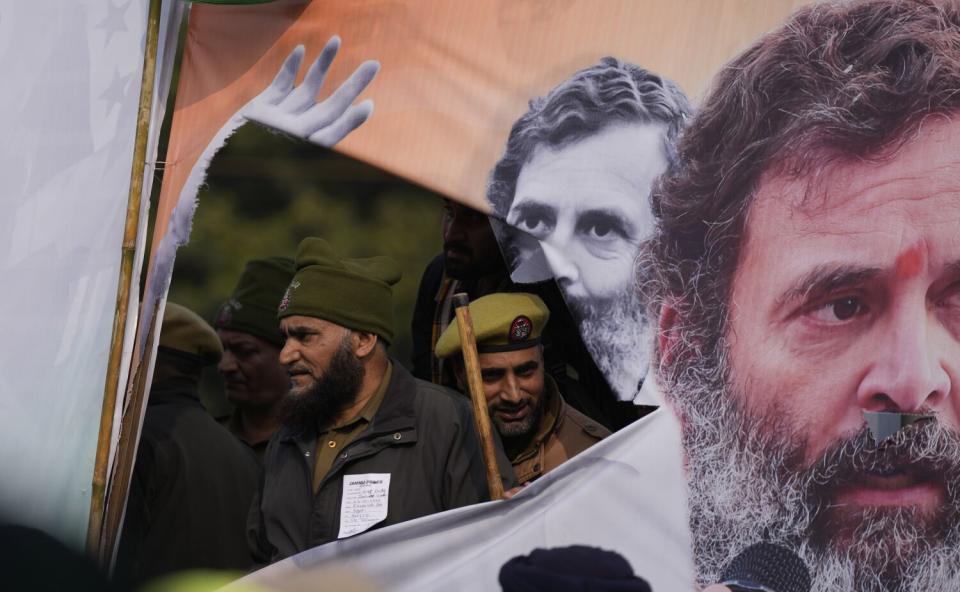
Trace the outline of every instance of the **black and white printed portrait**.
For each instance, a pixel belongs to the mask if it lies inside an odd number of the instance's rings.
[[[531,101],[529,109],[512,127],[504,154],[492,172],[486,195],[495,216],[494,227],[515,283],[529,283],[556,278],[589,351],[620,400],[632,400],[647,369],[650,348],[644,307],[636,288],[643,272],[634,268],[640,245],[653,231],[649,197],[656,179],[676,161],[674,144],[691,110],[686,97],[674,83],[630,63],[607,56],[594,66],[579,71],[544,96]]]

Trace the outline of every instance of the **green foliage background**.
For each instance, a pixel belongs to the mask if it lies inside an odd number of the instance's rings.
[[[190,308],[211,321],[233,289],[246,260],[273,255],[294,256],[298,243],[307,236],[322,236],[344,255],[358,257],[387,254],[397,259],[405,275],[394,291],[396,337],[390,353],[402,363],[410,365],[410,322],[422,270],[441,249],[440,222],[443,208],[441,196],[358,160],[248,123],[234,134],[214,158],[200,193],[189,244],[178,250],[168,299]],[[158,154],[166,154],[187,27],[183,20]],[[230,412],[218,375],[212,368],[205,375],[200,389],[204,404],[216,416]],[[154,179],[152,195],[158,197],[163,174],[160,167]],[[157,200],[154,196],[150,220],[155,220]],[[148,230],[147,244],[152,244],[153,225]]]
[[[248,124],[234,135],[212,162],[205,187],[201,189],[189,244],[178,251],[169,298],[192,309],[211,320],[233,288],[246,260],[273,255],[294,256],[298,243],[308,235],[326,238],[342,255],[359,257],[386,254],[393,256],[403,268],[404,277],[395,288],[396,338],[391,347],[392,356],[409,365],[410,351],[409,327],[419,281],[424,267],[440,251],[441,196],[346,156]],[[204,380],[203,400],[215,415],[228,412],[215,376]]]

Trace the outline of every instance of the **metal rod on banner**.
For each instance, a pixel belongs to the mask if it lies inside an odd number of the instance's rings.
[[[88,555],[97,557],[102,534],[111,440],[119,385],[124,337],[127,320],[135,254],[138,236],[144,172],[146,158],[159,38],[161,0],[151,0],[149,9],[140,97],[130,184],[121,253],[121,261],[111,341],[107,369],[92,484],[92,491],[86,543]]]
[[[491,500],[497,500],[504,498],[504,491],[496,456],[493,435],[483,387],[473,326],[469,310],[469,299],[466,293],[458,293],[453,296],[452,302],[455,309],[468,388],[473,406],[475,424],[481,440],[481,446]]]

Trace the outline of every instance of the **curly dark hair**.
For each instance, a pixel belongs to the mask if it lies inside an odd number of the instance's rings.
[[[870,0],[820,3],[799,10],[778,30],[771,32],[722,69],[679,144],[679,165],[661,179],[651,198],[657,228],[638,262],[650,276],[646,295],[655,315],[666,301],[679,313],[681,338],[677,358],[689,360],[660,371],[668,386],[698,355],[708,355],[721,344],[727,321],[727,305],[743,239],[745,224],[761,175],[770,174],[815,182],[829,165],[854,160],[878,161],[889,158],[932,116],[948,116],[960,109],[960,4],[954,1],[912,0]]]
[[[504,154],[492,171],[487,188],[487,198],[495,214],[504,220],[513,200],[520,171],[539,145],[561,148],[600,131],[613,122],[664,123],[667,129],[664,146],[669,167],[676,162],[676,140],[691,111],[687,98],[676,84],[642,68],[612,57],[604,57],[598,64],[579,71],[542,97],[530,100],[529,109],[511,128]]]

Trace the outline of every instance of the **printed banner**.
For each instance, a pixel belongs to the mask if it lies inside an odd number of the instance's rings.
[[[751,563],[797,564],[796,577],[814,590],[955,589],[960,568],[960,420],[956,404],[960,347],[960,135],[955,118],[960,109],[960,10],[955,3],[902,0],[835,2],[754,2],[538,3],[336,3],[317,0],[194,12],[171,143],[172,169],[162,194],[161,221],[183,207],[188,222],[204,168],[228,135],[249,119],[350,154],[429,186],[492,217],[514,283],[556,280],[586,348],[619,401],[662,405],[659,411],[549,474],[513,500],[434,516],[315,549],[250,577],[266,582],[343,560],[376,577],[387,589],[491,589],[496,567],[533,548],[582,543],[616,551],[659,590],[689,590],[724,581],[766,590],[781,587],[739,567]],[[319,84],[339,44],[344,46],[322,91]]]
[[[0,423],[3,440],[0,462],[5,474],[0,491],[0,517],[45,529],[78,549],[83,545],[88,520],[93,469],[115,305],[142,72],[148,0],[24,2],[0,1],[0,65],[6,90],[0,98],[0,125],[6,138],[0,147],[0,200],[5,214],[0,217],[0,266],[4,279],[0,305],[5,344],[0,359],[0,388],[3,404]]]
[[[234,131],[250,119],[326,146],[333,143],[307,129],[324,123],[320,105],[345,104],[339,87],[359,86],[362,102],[342,115],[347,120],[376,106],[373,118],[337,143],[337,149],[410,179],[508,223],[495,226],[514,282],[521,284],[555,278],[583,339],[583,344],[609,386],[598,389],[591,397],[651,404],[636,397],[648,364],[650,327],[632,287],[643,278],[634,274],[634,260],[651,227],[647,197],[653,181],[667,164],[677,133],[690,109],[683,87],[692,97],[705,90],[709,75],[727,58],[801,3],[796,1],[765,2],[745,8],[741,2],[685,3],[614,2],[597,12],[590,2],[564,2],[540,13],[537,3],[417,3],[367,2],[351,6],[319,0],[306,3],[287,0],[259,6],[195,6],[191,18],[158,213],[154,243],[156,258],[144,309],[152,310],[170,276],[175,245],[186,242],[197,192],[211,158]],[[583,69],[599,64],[607,56],[613,56],[626,81],[630,71],[662,90],[659,108],[634,114],[649,124],[642,153],[612,145],[615,156],[593,152],[594,160],[586,160],[589,198],[570,180],[550,175],[555,185],[542,191],[570,191],[558,204],[592,204],[592,208],[569,209],[564,217],[542,223],[532,213],[530,199],[513,200],[514,179],[501,178],[488,185],[514,124],[527,111],[527,105]],[[314,85],[304,72],[315,59],[328,65],[330,71]],[[302,85],[271,112],[278,82]],[[319,93],[317,107],[297,103],[307,87]],[[327,42],[339,35],[337,60],[329,67]],[[591,126],[605,125],[603,110],[593,113]],[[604,187],[594,185],[595,177],[622,180]],[[628,125],[613,141],[633,141]],[[379,63],[379,71],[367,69],[371,59]],[[579,374],[593,370],[574,363]],[[626,177],[617,176],[624,166],[632,172]],[[499,175],[510,170],[501,162]],[[147,314],[140,332],[146,334]],[[662,23],[678,24],[675,31]]]

